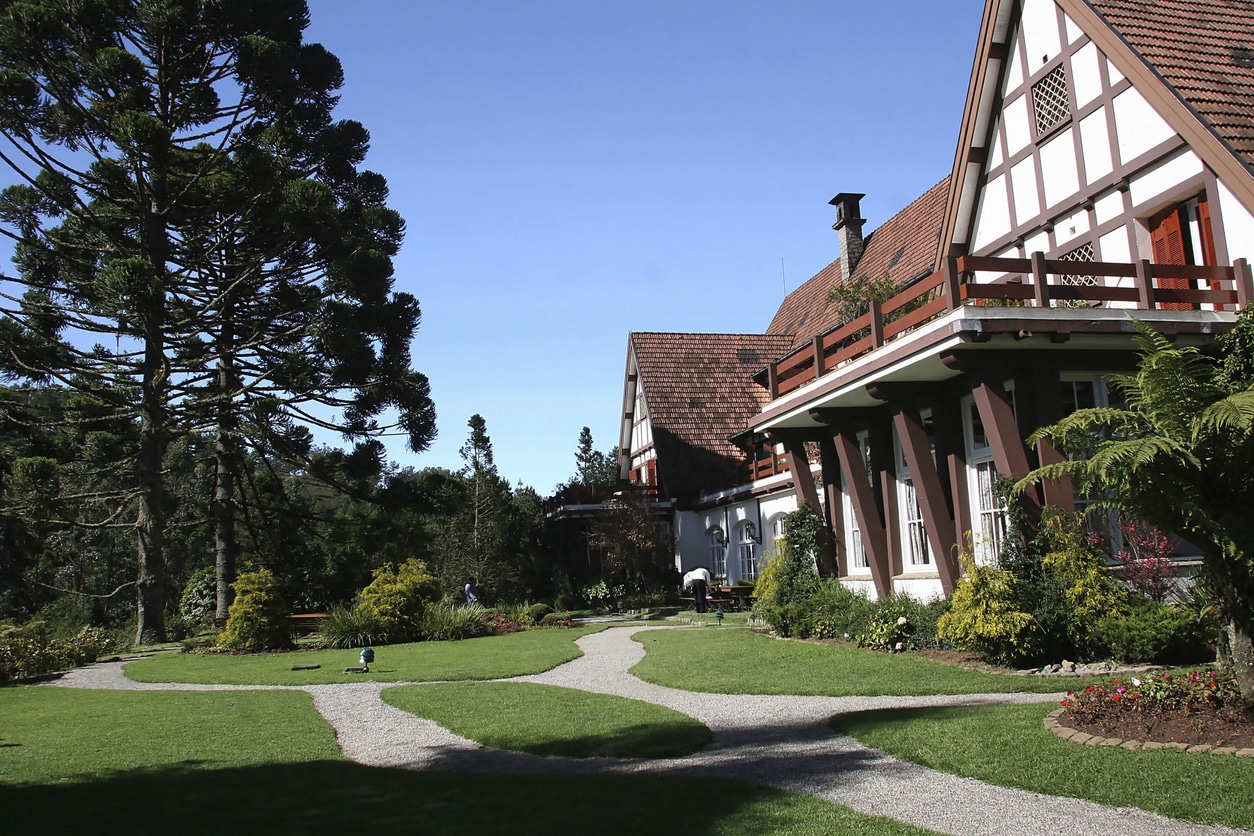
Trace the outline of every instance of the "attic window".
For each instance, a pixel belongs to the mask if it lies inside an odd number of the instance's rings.
[[[688,406],[691,409],[704,409],[706,406],[704,400],[698,397],[693,397],[689,399]]]
[[[761,361],[759,353],[755,349],[747,348],[741,348],[737,350],[737,358],[739,363],[744,364],[761,365]]]
[[[892,258],[888,266],[891,268],[897,264],[903,256],[905,252],[906,248],[904,245],[899,249],[898,249]]]
[[[1032,94],[1037,131],[1038,135],[1043,134],[1068,117],[1070,113],[1067,80],[1064,66],[1060,64],[1032,87]]]
[[[1230,49],[1233,61],[1237,66],[1248,69],[1254,69],[1254,48],[1243,46],[1235,46]]]

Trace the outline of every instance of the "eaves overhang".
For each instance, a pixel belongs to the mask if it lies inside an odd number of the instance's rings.
[[[1201,341],[1231,329],[1236,314],[1222,311],[1188,311],[1006,307],[965,305],[927,325],[846,364],[772,402],[750,422],[750,431],[759,432],[787,429],[812,429],[824,426],[811,416],[811,410],[878,407],[884,403],[869,391],[879,384],[917,384],[942,382],[962,374],[965,366],[980,365],[989,360],[1013,361],[1013,352],[1056,352],[1065,365],[1065,353],[1091,361],[1094,352],[1128,352],[1136,349],[1137,319],[1186,341]]]

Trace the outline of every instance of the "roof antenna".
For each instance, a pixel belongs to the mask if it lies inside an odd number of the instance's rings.
[[[784,259],[785,258],[781,257],[781,278],[783,289],[783,294],[785,298],[787,295],[786,277],[784,267]]]

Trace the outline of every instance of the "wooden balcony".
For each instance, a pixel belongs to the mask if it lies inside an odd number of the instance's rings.
[[[967,256],[948,259],[944,268],[912,283],[886,302],[872,301],[866,314],[821,333],[755,375],[755,380],[767,388],[772,399],[788,394],[836,368],[861,357],[965,305],[1022,307],[1026,318],[1032,317],[1032,309],[1115,307],[1137,310],[1197,311],[1202,310],[1237,311],[1254,301],[1254,282],[1248,262],[1239,258],[1232,267],[1152,264],[1144,260],[1133,263],[1086,262],[1047,260],[1038,252],[1026,260]],[[1106,279],[1124,280],[1123,286],[1078,283],[1077,273],[1087,280]],[[975,281],[976,273],[995,274],[994,280]]]

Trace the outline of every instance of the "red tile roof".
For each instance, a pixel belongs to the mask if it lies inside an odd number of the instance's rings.
[[[1148,62],[1248,165],[1254,165],[1254,2],[1245,0],[1088,0],[1089,4]]]
[[[854,278],[877,278],[888,275],[900,284],[930,271],[936,258],[949,183],[948,176],[867,236],[864,253],[854,272]],[[839,312],[829,300],[829,289],[840,280],[840,263],[838,258],[787,296],[769,326],[767,334],[791,336],[793,348],[839,324]]]
[[[684,503],[692,502],[702,492],[727,488],[745,481],[740,471],[746,461],[745,453],[727,439],[747,428],[749,419],[767,405],[767,392],[750,380],[752,374],[790,349],[791,338],[785,335],[634,332],[629,337],[649,411],[658,464],[658,478],[667,495]]]

